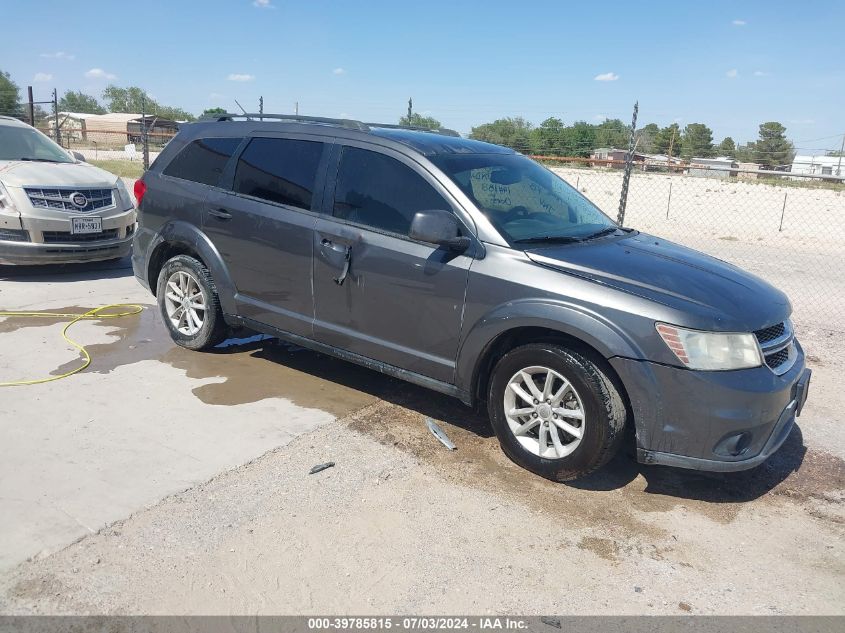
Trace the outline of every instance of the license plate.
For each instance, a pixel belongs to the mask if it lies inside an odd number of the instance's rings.
[[[71,234],[79,234],[102,233],[102,217],[73,217],[71,220]]]

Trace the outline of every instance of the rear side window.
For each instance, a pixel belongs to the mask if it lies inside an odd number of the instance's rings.
[[[193,141],[178,154],[163,171],[165,175],[208,185],[217,185],[227,163],[241,142],[243,138],[204,138]]]
[[[323,143],[310,141],[272,138],[254,138],[249,144],[239,158],[233,186],[233,191],[266,200],[303,209],[310,210],[312,201],[317,172],[323,149]]]
[[[337,217],[385,231],[407,235],[415,213],[424,210],[450,210],[450,206],[436,190],[408,166],[386,155],[353,147],[344,147],[339,167],[335,192],[333,215]]]

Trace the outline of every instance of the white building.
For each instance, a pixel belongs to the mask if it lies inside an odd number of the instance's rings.
[[[830,156],[796,155],[791,166],[791,172],[794,174],[801,174],[825,176],[845,176],[845,157]]]

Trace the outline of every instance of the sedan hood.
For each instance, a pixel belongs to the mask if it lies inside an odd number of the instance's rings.
[[[57,163],[22,161],[0,161],[0,180],[5,186],[20,187],[75,187],[108,188],[114,187],[117,177],[109,172],[89,164],[81,162],[75,163]]]
[[[605,238],[579,244],[563,245],[532,250],[525,253],[535,262],[655,301],[688,314],[692,319],[680,325],[730,331],[753,331],[786,319],[792,311],[786,295],[761,279],[737,267],[702,253],[650,235],[640,233],[622,238]]]

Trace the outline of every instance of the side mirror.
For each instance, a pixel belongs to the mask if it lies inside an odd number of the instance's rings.
[[[470,246],[470,239],[465,236],[460,236],[460,224],[452,212],[443,210],[427,210],[417,212],[412,221],[409,234],[411,238],[420,241],[439,245],[456,252],[463,252]]]
[[[81,162],[86,162],[84,155],[79,152],[75,151],[72,151],[72,154],[75,159]]]

